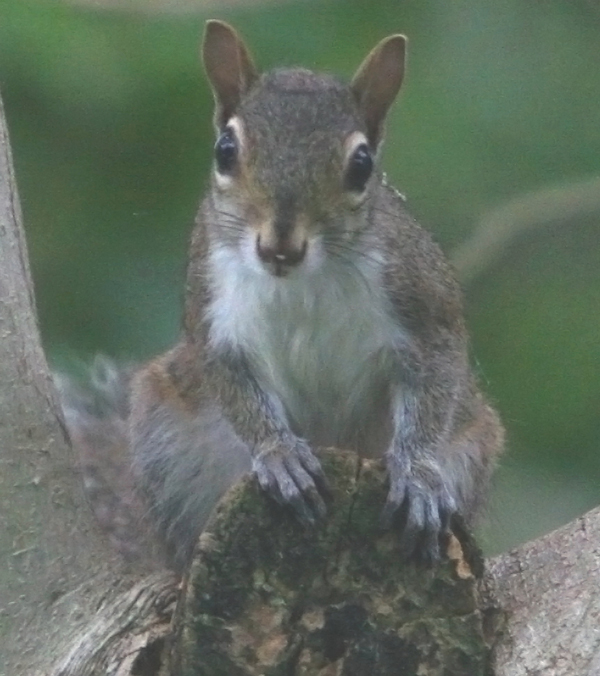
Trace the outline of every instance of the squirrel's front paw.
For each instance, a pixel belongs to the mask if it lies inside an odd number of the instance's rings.
[[[261,451],[253,460],[253,469],[261,487],[281,504],[291,506],[300,521],[308,525],[313,525],[318,518],[322,518],[326,513],[325,497],[329,494],[325,477],[319,462],[308,446],[301,442],[296,442],[291,448],[278,444]]]
[[[388,459],[390,489],[381,519],[383,527],[398,527],[401,532],[401,545],[407,559],[415,559],[427,565],[432,565],[440,560],[441,545],[446,541],[450,531],[450,520],[457,510],[455,501],[446,487],[440,474],[434,465],[404,462],[399,462],[393,457]]]

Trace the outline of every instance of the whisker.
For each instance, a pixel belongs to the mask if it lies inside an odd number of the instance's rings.
[[[234,213],[214,208],[215,212],[220,216],[227,218],[231,221],[236,222],[240,224],[247,225],[245,219]]]
[[[357,274],[366,287],[370,287],[371,284],[364,271],[358,266],[355,254],[362,255],[362,252],[358,252],[339,243],[331,242],[329,250],[335,257],[337,261],[350,268],[353,272]],[[374,262],[374,259],[370,259],[370,262]]]
[[[381,265],[381,261],[370,255],[365,253],[357,252],[349,248],[347,248],[337,244],[332,244],[330,248],[330,252],[340,258],[351,259],[357,265],[357,259],[361,259],[372,265],[374,267],[378,267]]]
[[[218,227],[227,229],[238,232],[242,232],[246,230],[248,226],[244,226],[235,222],[230,222],[222,220],[218,220]]]
[[[352,271],[353,275],[356,275],[366,289],[371,289],[371,284],[364,271],[357,265],[355,261],[348,257],[344,256],[338,256],[338,259],[341,263]]]
[[[323,242],[326,248],[333,248],[348,255],[353,255],[369,262],[377,266],[381,265],[381,260],[368,252],[361,250],[357,244],[351,243],[341,239],[335,234],[329,233],[323,236]]]

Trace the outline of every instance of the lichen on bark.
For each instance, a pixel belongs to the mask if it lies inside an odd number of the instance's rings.
[[[326,520],[311,529],[301,526],[290,513],[263,495],[251,478],[234,487],[218,507],[206,531],[202,534],[189,577],[180,619],[177,674],[201,676],[475,676],[486,674],[488,656],[478,604],[478,578],[481,573],[480,560],[469,537],[450,537],[447,561],[431,570],[404,562],[397,532],[380,530],[377,525],[386,490],[385,472],[378,461],[358,461],[353,455],[329,451],[321,453],[323,465],[332,487],[333,497]]]

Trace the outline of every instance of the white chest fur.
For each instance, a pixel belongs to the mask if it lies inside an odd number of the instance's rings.
[[[314,443],[353,446],[373,437],[373,427],[381,428],[388,406],[392,346],[401,339],[401,328],[391,315],[380,281],[381,269],[371,260],[360,270],[336,260],[327,261],[316,270],[304,273],[300,270],[285,278],[278,278],[240,262],[239,251],[221,246],[213,251],[210,262],[214,299],[209,309],[210,338],[214,346],[226,345],[243,350],[248,357],[257,378],[266,391],[277,396],[285,408],[290,423],[297,432]]]

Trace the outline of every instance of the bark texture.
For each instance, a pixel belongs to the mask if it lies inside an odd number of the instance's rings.
[[[175,674],[183,676],[257,676],[261,675],[328,676],[482,676],[487,673],[488,649],[484,636],[476,572],[482,572],[482,563],[471,541],[462,544],[453,536],[449,542],[450,561],[432,571],[403,562],[398,534],[376,527],[386,494],[386,476],[381,462],[358,461],[355,455],[338,452],[319,454],[335,495],[327,518],[315,529],[304,529],[295,518],[262,494],[251,478],[240,484],[218,508],[201,539],[184,598]]]
[[[483,569],[475,548],[464,534],[450,542],[449,562],[432,572],[403,564],[396,534],[379,532],[375,526],[385,495],[385,476],[380,464],[363,461],[357,474],[356,458],[338,453],[323,456],[323,464],[335,492],[328,519],[314,531],[306,531],[260,493],[252,481],[246,481],[231,491],[220,505],[202,537],[181,603],[173,673],[179,676],[198,675],[389,676],[600,676],[600,508],[541,538],[486,562],[483,580],[478,576]]]
[[[85,502],[76,469],[77,464],[65,439],[56,395],[40,342],[32,285],[6,126],[0,101],[0,514],[0,674],[11,676],[39,674],[105,674],[120,673],[109,669],[86,671],[65,669],[65,658],[89,631],[104,609],[110,608],[123,592],[128,592],[140,575],[128,572],[106,545],[92,521],[91,512]],[[106,631],[124,628],[122,615],[113,617]]]
[[[600,676],[600,509],[595,509],[562,528],[504,555],[498,556],[488,562],[485,583],[488,607],[487,615],[492,623],[495,636],[495,676]]]

